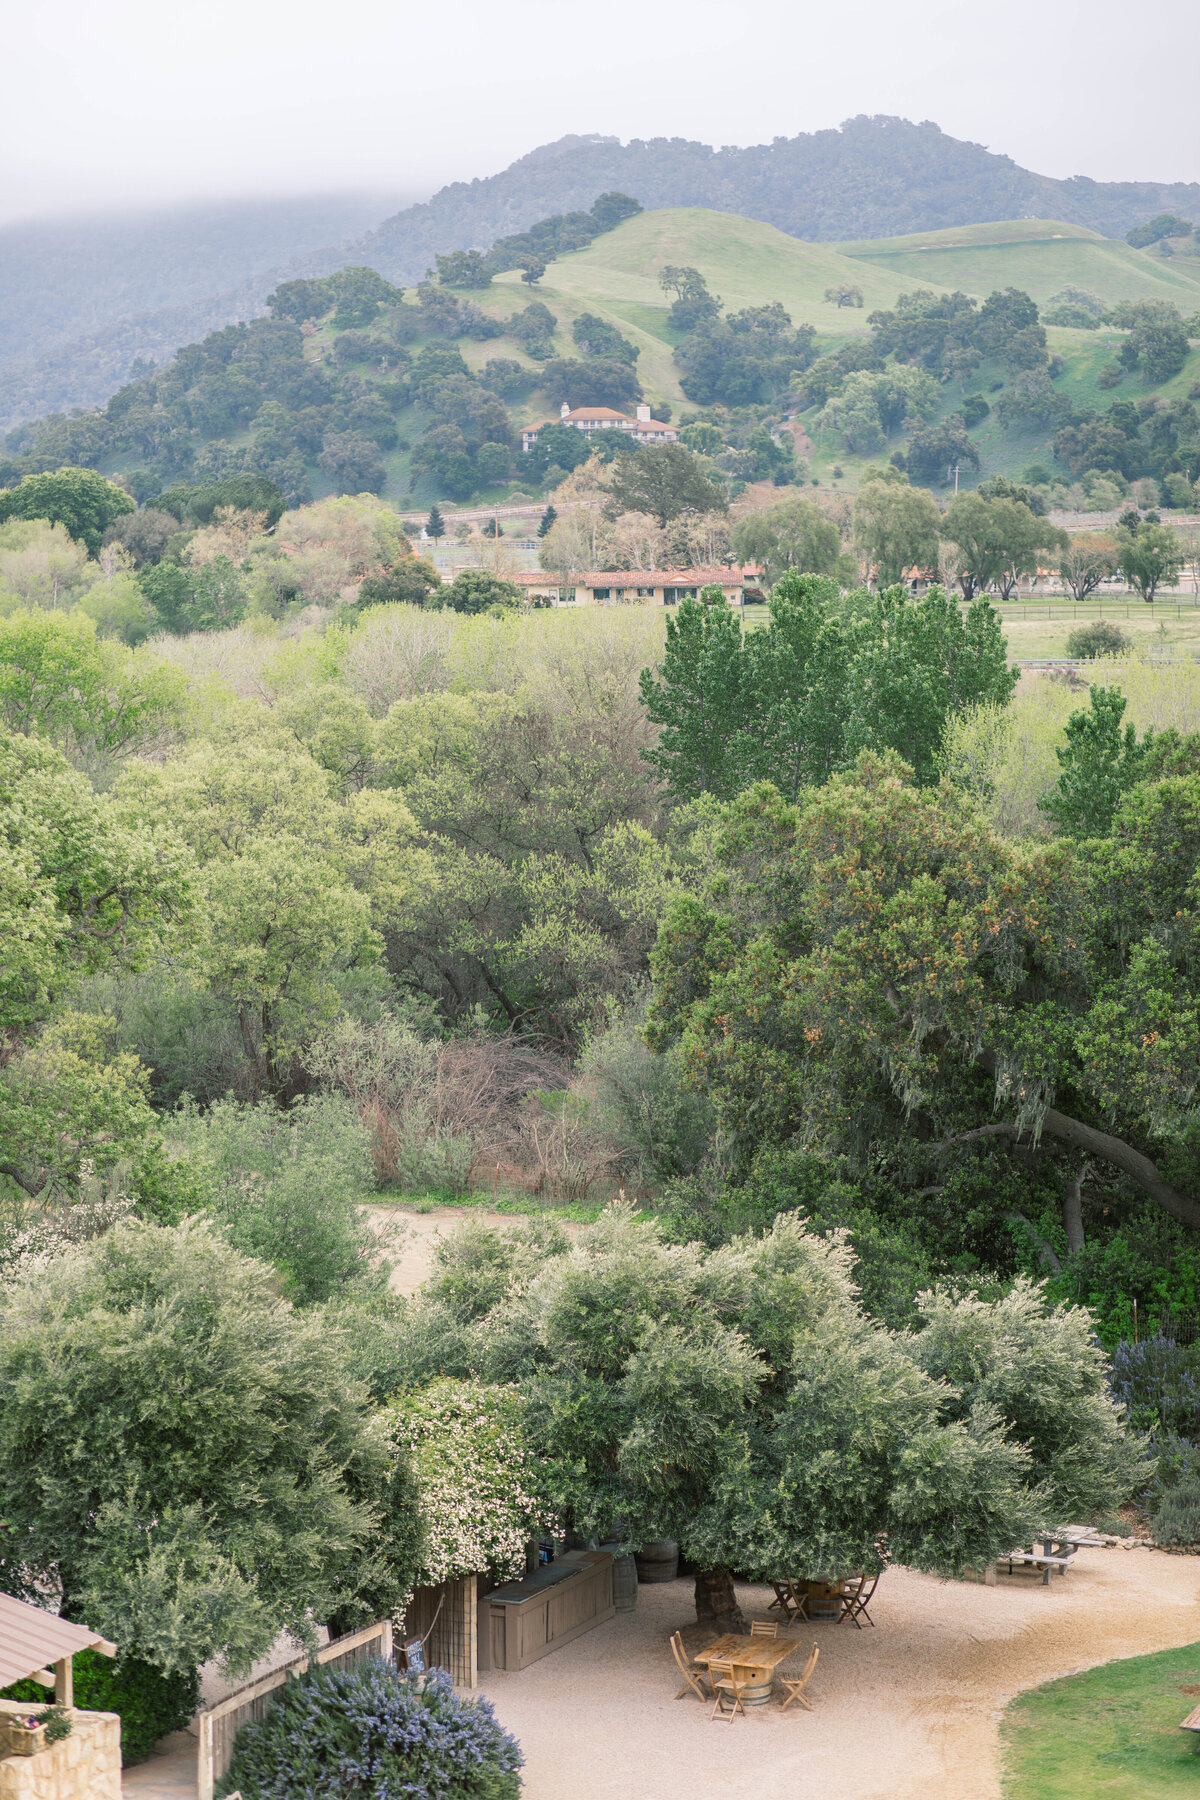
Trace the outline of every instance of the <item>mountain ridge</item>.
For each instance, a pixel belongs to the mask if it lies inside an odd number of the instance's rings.
[[[1083,176],[1061,181],[1023,169],[1012,158],[946,135],[930,120],[919,124],[887,115],[860,115],[837,128],[782,138],[767,145],[715,148],[687,139],[621,140],[592,134],[567,136],[522,157],[491,178],[448,184],[430,199],[399,212],[347,248],[396,282],[418,281],[434,254],[456,248],[487,248],[494,237],[524,229],[537,218],[589,205],[597,192],[614,187],[633,193],[646,208],[702,207],[757,219],[807,241],[833,243],[1020,218],[1058,219],[1117,237],[1155,210],[1174,210],[1200,223],[1200,183],[1102,183]]]
[[[420,280],[438,252],[481,247],[553,213],[588,208],[599,193],[614,188],[633,193],[648,209],[698,207],[759,220],[804,241],[833,246],[1023,217],[1057,219],[1113,237],[1155,212],[1173,211],[1200,223],[1200,183],[1100,183],[1083,176],[1060,182],[1023,169],[1010,158],[947,135],[935,124],[862,114],[839,127],[748,147],[716,148],[687,138],[622,141],[600,133],[576,134],[539,146],[494,175],[445,185],[428,201],[405,207],[364,232],[362,216],[337,244],[322,238],[322,219],[340,204],[335,197],[214,206],[209,212],[258,210],[263,221],[243,255],[203,257],[203,245],[182,244],[181,255],[138,287],[122,257],[119,221],[94,221],[81,229],[77,305],[71,311],[69,223],[0,228],[0,429],[56,411],[101,404],[147,359],[158,361],[201,334],[264,313],[266,297],[281,281],[362,262],[406,287]],[[100,316],[80,314],[100,290],[108,298]],[[306,228],[282,230],[289,207]],[[45,246],[57,233],[58,251],[47,260]],[[55,307],[47,308],[47,286],[55,287]]]

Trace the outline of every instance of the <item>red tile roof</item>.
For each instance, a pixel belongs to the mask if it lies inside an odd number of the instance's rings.
[[[590,572],[572,577],[578,584],[586,586],[667,586],[740,585],[757,577],[761,571],[754,564],[738,567],[709,567],[667,570]]]
[[[689,569],[638,571],[609,571],[574,573],[566,577],[552,573],[524,571],[503,577],[516,585],[524,587],[600,586],[640,587],[724,585],[732,586],[755,580],[761,572],[756,564],[730,568],[714,567]]]

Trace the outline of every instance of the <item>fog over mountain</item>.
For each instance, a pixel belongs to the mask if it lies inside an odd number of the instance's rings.
[[[233,202],[156,214],[12,225],[0,230],[0,423],[104,401],[142,359],[156,361],[221,325],[262,314],[267,294],[282,280],[362,263],[403,284],[419,280],[438,252],[479,247],[551,213],[588,207],[599,192],[617,187],[650,208],[697,205],[742,214],[814,242],[862,239],[1018,217],[1058,218],[1116,237],[1154,212],[1169,210],[1200,222],[1200,184],[1049,179],[1021,167],[1009,157],[945,134],[936,124],[862,115],[837,128],[781,138],[761,146],[720,148],[684,138],[631,139],[595,134],[571,135],[541,146],[492,176],[443,186],[430,200],[394,210],[395,200],[364,195]]]

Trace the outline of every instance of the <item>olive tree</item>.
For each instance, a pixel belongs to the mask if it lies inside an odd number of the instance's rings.
[[[1032,1288],[998,1303],[940,1295],[929,1302],[925,1331],[897,1334],[868,1317],[858,1301],[851,1253],[839,1238],[818,1238],[794,1215],[780,1217],[766,1236],[737,1238],[715,1250],[663,1242],[656,1228],[617,1205],[577,1244],[532,1265],[526,1249],[490,1262],[506,1276],[505,1290],[453,1288],[470,1323],[456,1353],[487,1378],[519,1384],[527,1398],[526,1426],[563,1512],[577,1531],[638,1542],[670,1536],[696,1566],[697,1616],[737,1625],[733,1570],[755,1579],[878,1568],[885,1553],[913,1567],[950,1574],[977,1566],[1051,1521],[1123,1501],[1141,1470],[1140,1450],[1124,1437],[1085,1310],[1048,1307]],[[427,1304],[436,1330],[452,1251]],[[479,1263],[477,1232],[463,1252]]]
[[[271,1267],[240,1254],[209,1226],[193,1221],[172,1229],[126,1222],[0,1292],[0,1512],[7,1523],[0,1587],[88,1621],[164,1674],[192,1671],[216,1655],[234,1672],[244,1671],[285,1629],[306,1642],[320,1623],[343,1629],[403,1604],[417,1556],[417,1527],[407,1464],[372,1421],[364,1391],[351,1377],[336,1333],[281,1301]]]

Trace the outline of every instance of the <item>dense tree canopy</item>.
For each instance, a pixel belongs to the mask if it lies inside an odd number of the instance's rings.
[[[998,619],[986,603],[975,602],[966,617],[939,587],[916,599],[900,587],[841,599],[835,581],[790,573],[777,584],[770,603],[770,626],[746,635],[717,589],[704,601],[684,601],[667,624],[666,651],[660,669],[642,673],[642,694],[649,718],[659,727],[659,744],[645,755],[679,799],[707,793],[729,798],[759,779],[770,779],[794,799],[802,786],[820,782],[864,748],[893,749],[907,757],[923,781],[933,780],[948,714],[977,704],[1005,704],[1017,677],[1009,668]]]
[[[528,1397],[527,1431],[567,1520],[583,1534],[620,1533],[633,1542],[672,1536],[697,1568],[697,1612],[729,1625],[739,1622],[730,1570],[761,1580],[792,1571],[879,1568],[881,1539],[897,1561],[947,1573],[985,1564],[1004,1545],[1033,1535],[1042,1516],[1091,1511],[1126,1490],[1138,1467],[1138,1449],[1124,1441],[1084,1312],[1051,1311],[1026,1287],[996,1304],[931,1297],[924,1327],[913,1338],[883,1330],[860,1311],[846,1248],[807,1233],[797,1217],[778,1221],[767,1236],[738,1238],[714,1252],[668,1244],[618,1208],[608,1213],[579,1246],[538,1263],[496,1245],[491,1265],[505,1280],[499,1297],[458,1304],[463,1364],[520,1381]],[[1051,1394],[1054,1427],[1031,1399]]]
[[[615,463],[607,485],[611,504],[616,511],[647,512],[663,528],[684,514],[722,512],[726,507],[724,496],[706,475],[697,458],[680,443],[646,446]]]
[[[207,1227],[194,1223],[171,1230],[129,1223],[0,1294],[0,1488],[8,1530],[0,1577],[7,1592],[58,1599],[66,1616],[85,1618],[162,1672],[193,1671],[214,1655],[244,1673],[284,1629],[307,1641],[315,1623],[361,1623],[403,1603],[417,1552],[407,1466],[368,1423],[363,1395],[348,1375],[335,1339],[280,1301],[269,1269],[240,1255]]]
[[[929,572],[937,567],[941,515],[931,495],[921,489],[913,489],[896,470],[885,470],[863,481],[855,504],[854,521],[855,542],[880,588],[900,581],[913,572]]]
[[[948,506],[941,532],[958,553],[956,578],[966,599],[995,588],[1007,599],[1020,576],[1037,572],[1039,553],[1066,549],[1067,534],[1034,515],[1028,505],[1006,498],[985,498],[979,495],[960,495]]]
[[[730,1129],[745,1141],[791,1141],[849,1157],[889,1153],[930,1169],[955,1144],[1029,1140],[1106,1162],[1177,1219],[1200,1226],[1200,1191],[1192,1118],[1196,1060],[1194,941],[1197,777],[1189,773],[1134,787],[1117,806],[1110,835],[1072,850],[1064,841],[1025,848],[1002,840],[952,790],[915,788],[901,763],[870,756],[790,809],[770,786],[745,793],[728,813],[721,856],[725,872],[709,901],[677,900],[667,918],[656,954],[658,1041],[679,1036],[697,1077],[711,1084]]]
[[[0,521],[11,519],[44,519],[61,524],[94,555],[98,552],[106,531],[121,515],[135,511],[136,503],[128,493],[91,470],[72,467],[63,467],[49,473],[28,475],[14,487],[0,492]]]

